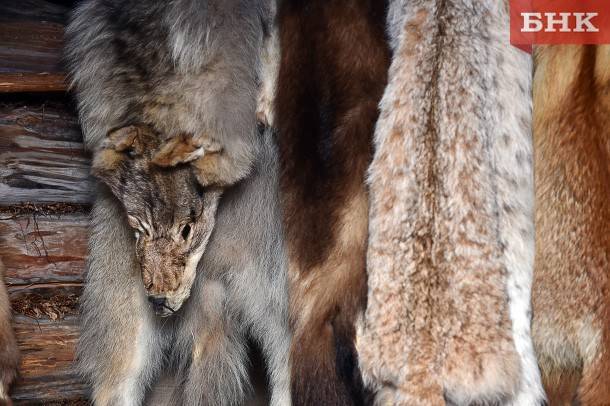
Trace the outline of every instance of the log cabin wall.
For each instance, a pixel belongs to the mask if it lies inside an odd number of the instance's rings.
[[[88,405],[88,386],[80,379],[73,366],[78,330],[78,306],[83,284],[83,273],[87,251],[88,227],[88,214],[93,197],[93,182],[89,175],[90,157],[84,150],[82,135],[73,99],[69,96],[61,60],[64,29],[71,9],[78,2],[74,0],[0,0],[0,258],[6,266],[6,281],[13,309],[15,334],[22,354],[19,375],[9,394],[16,405]],[[253,347],[251,355],[251,378],[255,391],[247,406],[258,406],[269,404],[261,353]],[[161,376],[144,404],[155,406],[172,405],[171,395],[176,385],[172,376]]]
[[[85,404],[87,396],[87,388],[74,371],[73,365],[75,344],[78,337],[77,315],[79,294],[82,288],[87,239],[88,211],[92,196],[89,175],[89,156],[83,151],[82,137],[72,101],[67,93],[61,61],[62,36],[68,13],[74,2],[69,1],[3,0],[0,4],[0,257],[8,269],[5,276],[14,313],[14,326],[21,353],[20,375],[10,392],[15,404]]]

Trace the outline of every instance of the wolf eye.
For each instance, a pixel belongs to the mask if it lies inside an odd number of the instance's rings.
[[[190,234],[191,228],[189,224],[186,224],[182,229],[181,234],[184,240],[186,240]]]

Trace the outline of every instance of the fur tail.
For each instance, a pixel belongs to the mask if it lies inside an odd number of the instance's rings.
[[[291,382],[293,406],[321,405],[362,405],[369,404],[370,395],[364,388],[361,375],[359,371],[357,355],[354,344],[354,337],[355,333],[353,323],[348,323],[342,316],[338,315],[331,320],[325,320],[321,322],[313,321],[306,325],[303,330],[304,334],[295,335],[291,351],[292,363],[292,373]]]

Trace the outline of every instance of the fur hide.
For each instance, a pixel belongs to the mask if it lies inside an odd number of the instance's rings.
[[[277,154],[271,130],[261,135],[262,144],[252,174],[224,192],[215,215],[215,224],[208,243],[198,264],[189,298],[172,317],[159,318],[147,299],[136,253],[136,240],[126,218],[124,206],[105,189],[101,188],[91,214],[92,222],[86,280],[81,303],[81,335],[78,346],[79,369],[92,386],[92,400],[95,405],[141,405],[147,390],[157,388],[155,382],[162,371],[174,376],[179,384],[172,398],[176,405],[207,405],[230,406],[243,404],[249,390],[247,344],[250,339],[259,345],[266,361],[272,406],[290,406],[289,370],[288,284],[278,191]],[[170,188],[167,178],[156,190],[147,189],[148,195],[155,193],[156,204],[176,207],[192,203],[185,200],[184,189]],[[201,204],[210,212],[209,204],[204,200]],[[205,192],[203,199],[208,199],[211,192]],[[174,168],[175,172],[189,168]]]
[[[109,131],[132,124],[147,124],[169,140],[186,133],[192,135],[207,151],[220,153],[202,154],[197,160],[198,176],[203,184],[229,185],[246,176],[251,169],[259,142],[256,132],[256,107],[263,41],[271,23],[272,0],[179,0],[167,1],[145,0],[86,0],[76,8],[66,33],[66,57],[76,95],[87,148],[96,150]]]
[[[286,0],[281,2],[278,11],[279,41],[281,53],[275,108],[275,121],[279,131],[279,145],[281,168],[281,195],[288,248],[291,307],[291,323],[294,335],[291,353],[293,403],[297,405],[363,405],[364,398],[354,345],[354,321],[366,298],[365,257],[367,233],[368,198],[365,187],[365,172],[372,155],[372,135],[389,63],[389,53],[384,34],[385,2],[377,0]]]
[[[8,393],[9,386],[16,376],[19,362],[19,353],[13,331],[11,320],[11,307],[9,299],[3,279],[4,275],[4,266],[0,260],[0,405],[10,405],[11,403]]]
[[[395,0],[390,7],[388,29],[394,54],[375,135],[375,153],[369,174],[371,200],[368,257],[368,307],[358,327],[357,347],[365,383],[377,390],[377,404],[415,405],[511,403],[517,405],[539,405],[544,399],[530,335],[530,293],[534,258],[533,177],[531,135],[531,57],[509,44],[509,15],[507,2],[494,0]]]
[[[257,342],[266,361],[272,406],[290,406],[289,367],[288,285],[278,189],[277,151],[272,131],[257,131],[255,111],[260,74],[267,75],[259,56],[272,12],[270,0],[86,0],[78,5],[67,31],[67,54],[87,147],[93,150],[100,167],[124,166],[125,160],[140,159],[137,146],[118,147],[107,155],[103,150],[110,134],[129,125],[147,125],[178,149],[160,149],[171,166],[173,152],[189,153],[179,141],[185,135],[195,138],[211,136],[222,144],[222,151],[238,165],[233,184],[224,189],[215,216],[213,210],[220,194],[215,188],[207,188],[193,201],[193,181],[185,189],[188,168],[167,168],[152,176],[149,163],[136,165],[138,171],[121,171],[117,178],[105,175],[106,182],[125,194],[100,186],[91,215],[92,221],[86,279],[82,303],[82,333],[78,344],[79,369],[92,385],[92,401],[97,405],[139,405],[163,368],[180,382],[173,399],[176,405],[242,405],[249,389],[246,347],[249,339]],[[193,283],[189,298],[173,317],[162,319],[155,316],[156,300],[145,287],[136,248],[142,232],[128,223],[135,213],[126,213],[128,199],[140,204],[139,211],[156,220],[162,218],[169,221],[147,221],[148,228],[156,228],[158,239],[181,239],[175,230],[184,229],[183,211],[204,206],[209,241],[200,238],[196,253],[202,258],[197,264],[192,254],[185,263],[177,256],[161,255],[151,273],[171,261],[176,270],[190,270],[178,286]],[[198,232],[194,229],[181,235],[187,240]],[[194,163],[199,181],[201,167]],[[182,182],[175,182],[173,176],[180,176]]]
[[[610,46],[566,46],[543,46],[537,49],[534,85],[534,134],[536,166],[536,233],[537,239],[536,262],[533,292],[533,338],[552,406],[570,404],[574,399],[581,405],[601,405],[610,403],[610,243]]]

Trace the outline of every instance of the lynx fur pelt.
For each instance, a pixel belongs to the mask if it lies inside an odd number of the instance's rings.
[[[578,405],[604,405],[610,402],[610,242],[610,46],[562,46],[543,46],[536,50],[536,72],[534,78],[534,138],[536,165],[536,261],[533,291],[533,317],[532,334],[551,405],[567,405],[576,400]]]
[[[394,53],[375,136],[375,155],[369,172],[370,200],[369,246],[367,256],[368,282],[368,307],[358,327],[357,345],[364,382],[377,390],[376,403],[397,405],[488,404],[538,405],[544,398],[530,335],[530,295],[534,257],[533,176],[531,130],[531,56],[509,45],[509,4],[495,0],[399,0],[391,2],[387,25]]]

